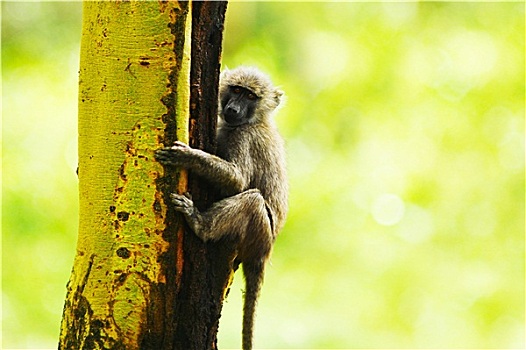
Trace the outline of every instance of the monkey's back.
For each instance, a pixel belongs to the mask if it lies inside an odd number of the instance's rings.
[[[261,193],[272,212],[273,220],[275,220],[275,235],[280,231],[284,224],[288,208],[288,185],[287,181],[284,142],[274,124],[270,122],[247,124],[235,127],[222,126],[218,129],[217,148],[217,155],[222,158],[235,164],[242,174],[245,182],[244,190],[253,189],[258,189]]]

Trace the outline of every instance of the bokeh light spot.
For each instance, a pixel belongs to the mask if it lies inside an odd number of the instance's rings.
[[[405,206],[403,200],[396,195],[392,194],[382,194],[375,199],[373,203],[371,211],[373,216],[374,220],[381,225],[387,226],[391,226],[397,224],[403,218],[405,210]]]

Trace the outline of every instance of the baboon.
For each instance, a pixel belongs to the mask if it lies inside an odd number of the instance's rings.
[[[222,199],[214,203],[208,210],[201,212],[195,207],[189,195],[171,194],[175,210],[183,213],[190,228],[204,241],[215,241],[227,236],[233,237],[236,244],[237,261],[242,263],[246,284],[243,314],[243,350],[252,349],[253,328],[256,304],[263,280],[265,264],[269,258],[276,237],[284,224],[288,208],[288,189],[285,160],[284,143],[273,121],[273,115],[283,98],[283,92],[273,86],[268,77],[255,68],[241,67],[231,70],[226,70],[221,74],[219,88],[219,116],[217,134],[217,156],[190,147],[180,141],[171,146],[156,151],[156,159],[164,165],[184,168],[208,181],[218,189]]]

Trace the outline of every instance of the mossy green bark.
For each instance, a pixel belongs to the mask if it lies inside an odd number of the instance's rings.
[[[169,312],[166,300],[158,300],[160,290],[167,284],[167,261],[173,262],[180,254],[178,233],[174,232],[172,238],[167,238],[167,207],[159,183],[164,170],[154,159],[154,151],[176,139],[188,142],[190,11],[191,4],[187,2],[122,1],[118,2],[86,1],[84,6],[79,88],[79,169],[80,215],[77,253],[68,287],[61,328],[59,349],[138,349],[151,340],[151,332],[163,333],[164,322],[156,312]],[[182,174],[169,184],[182,190],[186,185],[186,175]],[[175,261],[173,269],[182,263]]]

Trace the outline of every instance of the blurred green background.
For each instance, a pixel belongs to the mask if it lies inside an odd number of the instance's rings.
[[[288,103],[276,118],[287,143],[291,192],[289,221],[277,242],[259,305],[255,344],[261,348],[525,348],[524,136],[525,96],[525,4],[521,3],[245,3],[230,3],[224,41],[223,64],[232,67],[242,64],[256,65],[269,73],[288,95]],[[81,3],[2,3],[2,240],[2,344],[4,348],[56,348],[63,301],[75,251],[78,209],[76,167],[76,115]],[[238,275],[224,310],[219,333],[219,348],[237,348],[240,343],[242,278]]]

